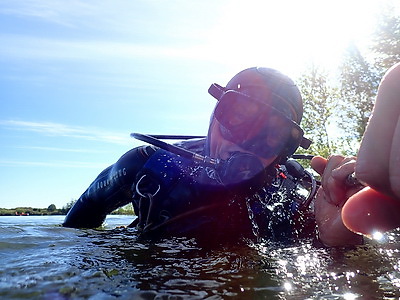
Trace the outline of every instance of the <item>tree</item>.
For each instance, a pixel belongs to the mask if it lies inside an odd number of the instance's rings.
[[[400,62],[400,17],[394,14],[395,9],[392,7],[387,7],[380,15],[378,19],[378,25],[376,30],[374,34],[373,43],[371,49],[375,55],[375,64],[377,68],[381,71],[380,76],[389,68],[396,63]]]
[[[77,200],[72,199],[71,201],[70,201],[61,209],[62,213],[67,214],[69,211],[73,206]]]
[[[320,69],[313,65],[306,73],[302,75],[298,82],[299,87],[303,98],[304,110],[302,125],[305,132],[305,136],[313,140],[313,143],[308,151],[315,154],[326,156],[336,151],[337,147],[330,137],[329,131],[329,127],[337,100],[337,90],[328,84],[328,77],[326,71],[321,71]]]
[[[363,135],[371,113],[376,95],[379,82],[379,77],[377,73],[361,54],[358,48],[352,43],[346,51],[343,62],[340,68],[340,88],[341,100],[338,104],[340,109],[340,116],[338,124],[344,130],[348,141],[352,141],[360,142]]]
[[[325,156],[334,153],[350,154],[355,155],[359,147],[359,143],[364,133],[372,111],[380,79],[386,70],[394,64],[400,62],[400,17],[394,14],[395,9],[387,9],[380,17],[377,29],[375,33],[372,48],[373,57],[368,60],[362,55],[356,45],[350,44],[339,67],[339,77],[332,81],[328,81],[327,72],[319,70],[315,65],[306,71],[298,82],[304,101],[304,116],[302,124],[306,136],[310,137],[314,142],[308,152]],[[329,127],[342,130],[339,134],[331,135]]]
[[[57,209],[55,205],[53,204],[52,204],[46,209],[50,212],[53,212]]]

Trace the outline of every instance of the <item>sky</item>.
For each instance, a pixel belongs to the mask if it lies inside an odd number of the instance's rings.
[[[215,82],[224,85],[238,72],[248,67],[263,66],[275,68],[295,79],[312,63],[329,68],[337,66],[343,51],[350,42],[354,42],[362,49],[368,45],[370,35],[376,25],[375,14],[386,1],[376,0],[342,0],[332,1],[312,0],[248,1],[226,0],[84,0],[0,0],[0,207],[11,208],[23,206],[45,208],[52,204],[59,208],[78,198],[102,170],[112,164],[128,150],[144,143],[130,138],[130,132],[161,134],[182,134],[205,135],[215,101],[207,92],[209,85]]]

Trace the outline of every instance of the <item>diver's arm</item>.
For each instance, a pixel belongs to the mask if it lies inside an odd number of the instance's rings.
[[[125,154],[113,165],[103,171],[99,175],[77,201],[68,213],[64,221],[63,226],[77,228],[93,228],[101,226],[107,215],[117,208],[127,204],[131,201],[132,196],[132,192],[131,188],[134,183],[137,174],[149,157],[154,153],[155,149],[149,146],[144,146],[130,150]]]

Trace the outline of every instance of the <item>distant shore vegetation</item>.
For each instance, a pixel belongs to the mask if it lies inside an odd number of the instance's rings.
[[[54,204],[50,204],[47,208],[42,208],[22,207],[18,207],[10,209],[4,208],[0,208],[0,216],[35,216],[58,215],[66,215],[72,207],[77,200],[72,200],[61,208],[57,208]],[[111,214],[116,215],[134,215],[132,204],[128,204],[112,212]]]

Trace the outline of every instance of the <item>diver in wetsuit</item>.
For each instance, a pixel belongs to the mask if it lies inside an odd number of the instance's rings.
[[[209,93],[218,100],[212,115],[207,138],[182,141],[175,146],[201,157],[200,161],[151,145],[134,148],[122,156],[115,164],[104,170],[81,196],[66,216],[63,226],[79,228],[92,228],[100,226],[108,214],[117,208],[132,202],[137,218],[133,223],[144,236],[186,236],[215,241],[234,240],[240,237],[255,238],[289,239],[314,230],[314,224],[305,204],[309,199],[300,190],[314,179],[297,162],[290,158],[299,146],[307,148],[310,142],[303,137],[303,132],[299,125],[303,114],[302,98],[297,87],[290,78],[276,70],[268,68],[249,68],[235,75],[224,88],[216,83],[210,86]],[[311,223],[310,229],[305,225]]]

